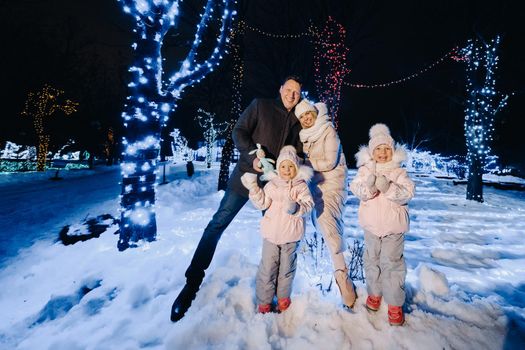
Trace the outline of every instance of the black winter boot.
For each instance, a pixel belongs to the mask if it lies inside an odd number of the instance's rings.
[[[195,299],[197,291],[198,291],[199,287],[195,287],[188,285],[190,284],[185,284],[185,285],[174,302],[172,306],[171,313],[171,321],[176,322],[183,318],[185,314],[191,305],[192,301]]]

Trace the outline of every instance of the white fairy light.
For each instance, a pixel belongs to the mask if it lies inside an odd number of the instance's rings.
[[[124,12],[131,14],[136,20],[134,32],[137,37],[131,48],[138,54],[129,71],[133,79],[128,85],[130,93],[126,102],[126,110],[122,115],[126,129],[129,133],[125,144],[122,171],[124,178],[122,184],[123,192],[121,200],[122,214],[119,248],[125,249],[128,245],[129,240],[134,241],[141,239],[154,240],[156,234],[154,206],[155,200],[156,169],[160,148],[160,129],[168,121],[169,113],[176,108],[175,99],[179,98],[185,87],[197,83],[215,67],[224,53],[232,21],[234,0],[208,0],[197,28],[194,42],[187,57],[176,71],[171,74],[165,74],[163,68],[164,61],[161,54],[162,41],[170,28],[176,26],[178,21],[180,0],[173,1],[163,0],[116,0],[123,4]],[[208,59],[200,59],[197,63],[197,52],[206,27],[213,20],[221,21],[217,44]],[[142,201],[148,205],[147,211],[140,211],[136,206],[142,207]],[[213,14],[214,8],[221,9],[220,17]],[[134,224],[147,227],[134,229]]]

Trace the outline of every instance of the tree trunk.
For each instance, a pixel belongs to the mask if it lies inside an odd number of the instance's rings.
[[[474,200],[479,202],[483,202],[483,188],[482,177],[483,169],[481,161],[478,157],[474,156],[470,156],[469,163],[469,169],[468,178],[466,200]]]
[[[137,45],[132,72],[133,76],[133,83],[129,85],[129,99],[124,112],[125,124],[125,149],[121,166],[123,175],[121,198],[121,212],[120,235],[118,245],[119,251],[135,246],[134,242],[141,240],[152,241],[156,239],[156,219],[154,210],[155,198],[156,169],[160,148],[161,125],[160,120],[165,120],[167,112],[162,112],[158,105],[168,100],[159,94],[157,87],[158,78],[155,74],[157,70],[157,64],[161,59],[160,42],[156,40],[157,28],[145,26],[144,32],[137,31]],[[140,79],[147,79],[147,83],[137,83]]]
[[[233,155],[234,146],[231,132],[229,132],[222,150],[221,162],[219,176],[218,186],[218,190],[226,190],[229,177],[229,169]]]
[[[37,161],[37,171],[45,171],[46,163],[48,148],[50,140],[50,136],[48,135],[39,135],[38,138],[39,146],[38,144]]]

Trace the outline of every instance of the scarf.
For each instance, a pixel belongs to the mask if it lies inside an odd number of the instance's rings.
[[[390,161],[385,163],[377,163],[376,161],[376,172],[381,172],[387,170],[395,169],[400,167],[400,165],[399,163],[392,160]]]
[[[326,114],[320,115],[316,118],[315,124],[311,127],[306,129],[302,129],[299,134],[301,142],[304,143],[309,142],[313,142],[317,141],[324,132],[331,124],[331,123],[328,119]]]

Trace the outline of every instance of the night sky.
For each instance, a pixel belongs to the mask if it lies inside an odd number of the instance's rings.
[[[240,19],[265,32],[280,34],[305,32],[310,23],[322,27],[329,15],[345,27],[350,73],[346,79],[350,83],[369,83],[386,82],[411,75],[432,63],[455,46],[464,46],[468,38],[477,37],[489,40],[496,34],[502,35],[497,89],[513,95],[506,108],[497,115],[494,151],[506,165],[525,168],[525,160],[521,126],[525,110],[523,95],[525,91],[525,52],[523,41],[525,13],[518,5],[519,1],[381,1],[245,0],[238,4]],[[111,127],[119,139],[122,135],[121,113],[129,80],[127,69],[133,59],[131,50],[133,19],[123,13],[120,2],[109,0],[73,1],[69,0],[6,0],[0,2],[3,50],[1,54],[3,123],[0,133],[0,146],[7,140],[33,145],[35,137],[30,118],[20,116],[27,93],[47,83],[64,90],[66,97],[80,102],[79,112],[67,117],[58,113],[48,121],[53,142],[58,145],[71,138],[94,151]],[[385,88],[358,89],[347,86],[342,89],[339,131],[350,166],[354,166],[353,156],[359,145],[368,141],[368,128],[375,122],[387,122],[395,139],[443,154],[466,154],[463,132],[465,89],[465,65],[450,59],[408,82]],[[244,74],[243,106],[247,105],[253,97],[276,97],[280,80],[289,73],[300,74],[305,81],[305,89],[314,93],[312,45],[307,37],[296,39],[274,39],[247,30],[243,43]],[[167,127],[167,133],[177,126],[194,146],[200,132],[194,119],[198,107],[213,112],[222,120],[228,120],[232,97],[231,81],[233,65],[228,56],[218,68],[197,86],[186,89]],[[163,51],[168,72],[183,59],[193,38],[198,13],[204,1],[183,1],[179,28],[170,33],[164,42]]]

